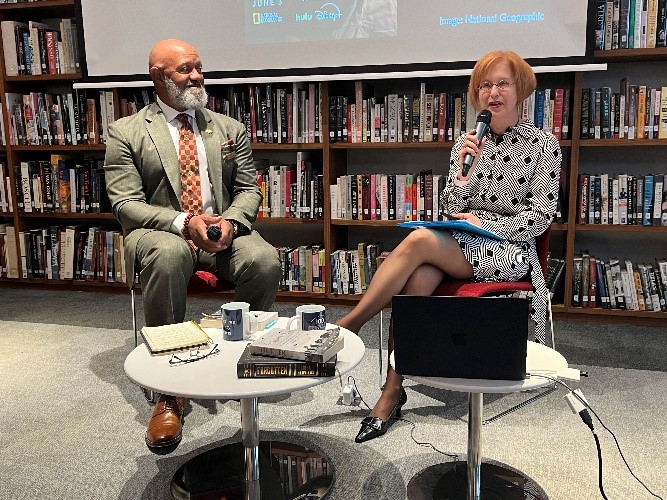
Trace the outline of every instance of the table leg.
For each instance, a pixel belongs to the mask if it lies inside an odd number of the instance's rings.
[[[240,400],[241,411],[242,442],[245,449],[245,500],[260,500],[261,498],[259,459],[259,437],[258,414],[258,401],[256,397],[251,398],[244,398]]]
[[[214,498],[225,498],[229,500],[284,500],[288,498],[303,498],[322,499],[327,496],[334,480],[334,468],[329,459],[323,454],[296,444],[282,441],[259,441],[259,415],[257,398],[244,398],[240,400],[241,426],[241,443],[233,443],[214,448],[192,458],[176,471],[169,487],[174,500],[192,500]]]
[[[481,437],[483,402],[483,393],[469,393],[468,447],[467,467],[468,477],[468,500],[479,500],[481,488]]]
[[[483,393],[471,393],[467,394],[469,408],[467,461],[457,461],[433,465],[422,470],[409,481],[407,488],[407,496],[409,500],[548,500],[547,495],[536,483],[522,473],[501,464],[482,463],[481,442],[483,403]]]

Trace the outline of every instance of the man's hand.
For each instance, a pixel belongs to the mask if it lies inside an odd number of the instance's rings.
[[[216,253],[227,249],[231,244],[233,237],[233,227],[231,223],[219,216],[213,216],[205,214],[201,214],[193,217],[190,221],[188,227],[190,236],[194,244],[199,248],[210,253]],[[221,237],[217,241],[213,241],[208,238],[206,233],[207,228],[212,225],[220,227],[222,233]]]

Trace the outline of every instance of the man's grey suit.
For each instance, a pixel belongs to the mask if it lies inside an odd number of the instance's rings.
[[[199,250],[199,257],[171,224],[182,210],[180,173],[177,153],[163,113],[157,104],[153,103],[132,116],[118,120],[109,126],[105,162],[105,178],[113,212],[125,231],[125,255],[128,277],[134,276],[135,266],[139,265],[147,326],[183,321],[185,316],[185,298],[188,281],[196,269],[204,269],[235,283],[236,299],[250,302],[252,310],[266,310],[273,304],[280,276],[280,265],[276,251],[255,232],[234,239],[230,248],[214,255]],[[233,219],[251,230],[261,201],[261,193],[257,184],[250,146],[244,126],[229,117],[203,109],[196,112],[197,123],[205,148],[210,182],[217,213],[226,219]],[[223,148],[231,138],[236,146],[236,157],[225,159]]]

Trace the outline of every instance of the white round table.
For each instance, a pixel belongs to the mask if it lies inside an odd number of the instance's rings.
[[[526,365],[527,378],[523,380],[500,380],[428,377],[414,376],[404,373],[405,377],[430,387],[468,393],[469,407],[467,461],[438,464],[425,469],[414,476],[408,484],[407,492],[409,500],[430,499],[455,499],[480,500],[482,489],[489,492],[489,498],[535,498],[537,485],[516,470],[482,462],[481,451],[481,436],[483,405],[483,393],[504,393],[519,392],[539,388],[553,383],[559,372],[568,367],[566,359],[558,352],[544,345],[533,342],[528,342]],[[467,472],[467,481],[458,473],[464,466]],[[393,367],[393,352],[389,358]]]
[[[181,365],[169,365],[170,355],[152,356],[144,344],[137,346],[126,358],[124,368],[128,377],[143,388],[170,395],[198,399],[239,399],[241,408],[241,425],[244,454],[243,466],[245,473],[244,498],[248,500],[259,500],[262,496],[262,490],[270,487],[260,482],[258,398],[289,393],[315,386],[333,380],[335,377],[316,377],[253,378],[241,379],[237,377],[237,362],[248,341],[223,341],[220,329],[205,329],[220,350],[219,354],[194,362]],[[346,345],[337,355],[336,367],[341,376],[351,371],[362,360],[365,350],[364,344],[358,336],[347,330],[341,329]],[[190,467],[186,464],[180,468],[172,481],[171,490],[175,497],[190,497],[190,493],[184,486],[182,478],[184,471],[189,475],[196,473],[196,467]],[[284,327],[288,318],[280,318],[276,326]],[[274,498],[275,492],[266,492],[264,498]],[[205,455],[214,456],[212,449]]]

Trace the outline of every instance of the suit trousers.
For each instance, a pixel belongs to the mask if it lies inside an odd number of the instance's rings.
[[[188,282],[196,270],[204,270],[233,283],[235,287],[235,300],[249,302],[251,310],[269,310],[275,299],[281,274],[280,262],[275,248],[270,245],[255,231],[247,235],[235,238],[227,250],[213,255],[201,250],[195,251],[180,235],[158,230],[145,232],[136,243],[136,263],[139,268],[146,326],[156,326],[184,321],[186,312],[186,298]]]

